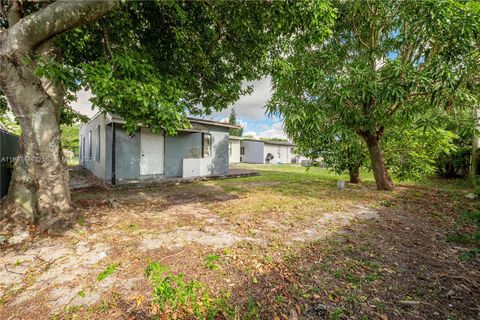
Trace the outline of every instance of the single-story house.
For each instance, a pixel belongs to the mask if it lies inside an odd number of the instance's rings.
[[[91,171],[95,176],[108,183],[114,184],[118,181],[125,180],[138,180],[177,177],[185,178],[227,174],[229,169],[229,129],[238,127],[227,123],[199,119],[189,118],[191,128],[179,130],[176,136],[167,135],[163,132],[153,133],[146,127],[142,126],[132,134],[128,134],[123,128],[125,121],[121,118],[114,115],[98,113],[87,123],[81,126],[79,134],[80,148],[80,165]]]
[[[229,136],[229,163],[237,163],[242,162],[240,154],[241,154],[241,142],[243,138],[242,137],[234,136]]]
[[[230,163],[237,163],[239,162],[265,164],[264,163],[278,164],[299,163],[300,157],[294,153],[295,145],[289,142],[273,141],[259,140],[240,137],[230,136],[229,149]]]

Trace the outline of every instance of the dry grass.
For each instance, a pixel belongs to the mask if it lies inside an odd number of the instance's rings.
[[[23,246],[4,248],[0,261],[10,271],[0,270],[0,318],[64,318],[99,319],[150,318],[157,309],[150,305],[152,287],[143,274],[149,262],[157,261],[168,267],[173,275],[184,273],[187,280],[199,280],[212,295],[219,298],[217,318],[264,319],[298,317],[305,319],[443,319],[447,318],[468,319],[478,316],[479,292],[478,257],[464,262],[458,258],[468,247],[446,241],[459,215],[474,204],[463,197],[470,189],[454,181],[437,181],[420,184],[405,184],[393,192],[377,192],[370,175],[364,176],[365,182],[359,185],[347,185],[347,190],[337,190],[336,184],[339,177],[323,169],[313,169],[307,172],[300,166],[242,166],[261,170],[262,176],[200,182],[176,186],[114,191],[97,188],[73,192],[73,198],[81,216],[78,225],[63,237],[53,238],[42,236]],[[98,277],[109,269],[108,277]]]

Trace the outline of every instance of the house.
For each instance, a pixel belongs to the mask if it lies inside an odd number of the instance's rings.
[[[261,164],[266,163],[284,164],[289,163],[298,163],[300,158],[299,156],[294,153],[294,144],[287,142],[260,140],[238,137],[230,136],[229,149],[230,163],[236,163],[240,162],[251,163],[257,163]]]
[[[7,193],[10,182],[13,169],[13,164],[18,154],[19,148],[19,137],[9,132],[5,126],[0,122],[0,198],[4,197]]]
[[[163,132],[157,133],[151,132],[147,127],[141,126],[134,134],[129,134],[122,128],[125,122],[122,118],[109,114],[98,113],[88,123],[81,126],[79,134],[80,148],[80,165],[89,170],[96,176],[105,182],[113,184],[119,181],[132,180],[159,179],[173,177],[187,178],[214,175],[220,175],[227,174],[229,169],[229,156],[228,152],[229,142],[229,129],[238,127],[226,123],[200,119],[189,118],[191,128],[179,130],[177,135],[173,136],[167,135]]]
[[[241,142],[243,138],[242,137],[234,136],[229,136],[229,163],[237,163],[242,162],[241,159]]]

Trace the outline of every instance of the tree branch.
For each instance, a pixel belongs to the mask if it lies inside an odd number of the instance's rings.
[[[23,10],[22,1],[20,0],[12,0],[11,3],[10,7],[8,11],[8,17],[7,15],[8,23],[9,27],[10,27],[16,24],[22,18],[23,14]]]
[[[106,0],[102,1],[94,0],[60,0],[36,12],[25,17],[14,25],[8,28],[0,49],[0,54],[12,50],[25,53],[34,50],[42,43],[57,35],[69,30],[96,20],[104,16],[119,7],[120,3],[118,0]]]

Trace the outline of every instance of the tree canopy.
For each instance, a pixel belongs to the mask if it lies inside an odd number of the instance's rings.
[[[443,106],[452,102],[452,96],[463,96],[463,101],[472,106],[477,100],[467,84],[479,61],[478,39],[480,28],[479,3],[474,1],[425,1],[379,0],[375,1],[332,1],[332,6],[336,9],[337,17],[331,36],[324,41],[316,42],[298,36],[296,41],[304,41],[305,50],[296,50],[275,60],[272,70],[272,78],[274,93],[269,105],[269,112],[281,115],[284,119],[287,132],[298,131],[305,136],[312,132],[321,132],[323,124],[320,119],[327,118],[339,132],[349,131],[364,139],[370,154],[371,164],[379,190],[393,188],[381,146],[382,139],[389,130],[412,121],[427,108]],[[297,139],[296,144],[308,143],[308,138]]]
[[[20,125],[22,146],[19,159],[16,163],[8,196],[2,204],[1,214],[16,225],[33,223],[41,226],[38,230],[49,230],[66,224],[73,214],[68,185],[68,174],[61,156],[59,123],[71,123],[77,115],[68,106],[80,88],[89,89],[93,95],[91,101],[93,106],[124,118],[126,131],[134,131],[140,123],[156,131],[164,130],[168,134],[175,134],[177,130],[189,126],[187,115],[207,115],[216,110],[225,109],[242,95],[250,92],[251,88],[242,88],[242,81],[257,79],[267,74],[272,57],[286,51],[287,46],[300,46],[291,35],[300,35],[319,41],[328,33],[335,14],[327,1],[239,1],[234,3],[226,1],[122,1],[116,0],[36,1],[2,0],[0,22],[2,28],[0,38],[0,96],[5,97]],[[2,97],[0,101],[0,112],[5,112],[7,105]]]

